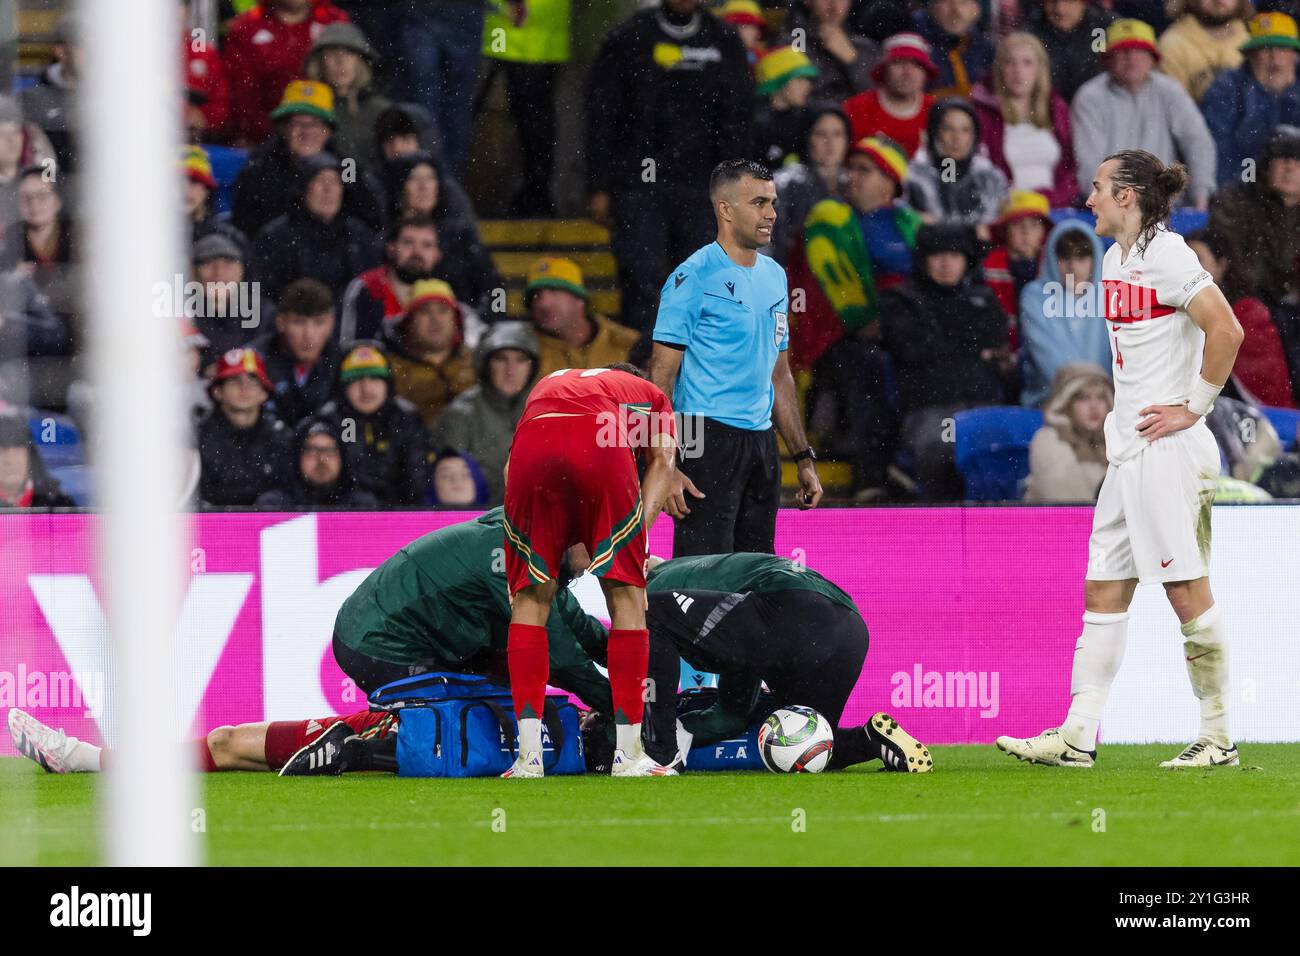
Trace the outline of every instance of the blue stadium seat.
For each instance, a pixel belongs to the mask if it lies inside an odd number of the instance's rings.
[[[1199,211],[1193,208],[1178,208],[1172,213],[1169,224],[1172,231],[1176,232],[1185,237],[1190,234],[1205,227],[1208,220],[1208,213],[1204,211]]]
[[[1291,451],[1297,450],[1296,438],[1297,428],[1300,424],[1300,410],[1290,409],[1268,406],[1259,406],[1261,410],[1267,417],[1277,432],[1284,450]]]
[[[70,417],[45,410],[32,408],[27,410],[29,430],[42,458],[48,469],[82,465],[85,461],[85,450],[78,428]]]
[[[248,161],[248,152],[242,149],[213,145],[205,145],[218,187],[213,197],[212,206],[215,213],[229,212],[233,202],[233,185],[236,177]]]
[[[86,465],[69,465],[50,469],[50,475],[59,482],[62,492],[72,498],[76,505],[82,507],[90,507],[93,484],[93,471],[91,467]]]
[[[1028,449],[1033,436],[1042,424],[1042,413],[1036,409],[1013,406],[999,406],[962,411],[955,415],[955,453],[957,467],[966,481],[966,499],[972,501],[1019,500],[1023,494],[1023,483],[1029,474]]]

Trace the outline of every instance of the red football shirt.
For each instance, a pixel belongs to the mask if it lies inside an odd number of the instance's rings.
[[[537,383],[532,390],[520,420],[521,424],[541,415],[555,413],[599,416],[606,421],[609,427],[616,428],[620,443],[633,448],[647,447],[649,435],[659,433],[676,434],[671,403],[665,394],[653,383],[619,370],[595,368],[591,369],[563,369],[550,374]]]

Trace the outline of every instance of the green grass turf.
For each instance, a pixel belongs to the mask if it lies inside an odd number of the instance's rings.
[[[206,775],[200,782],[206,819],[206,860],[216,865],[437,865],[442,864],[833,865],[1294,865],[1300,862],[1300,746],[1242,745],[1243,767],[1170,773],[1155,766],[1177,750],[1176,746],[1105,746],[1099,765],[1090,771],[1026,766],[987,747],[933,747],[937,771],[925,776],[876,772],[879,762],[845,772],[793,777],[761,773],[696,773],[668,779],[551,778],[543,781],[409,780],[374,774],[322,779],[281,779],[271,774],[233,773]],[[98,862],[94,820],[96,776],[46,776],[28,761],[0,759],[0,863],[89,865]],[[804,813],[805,832],[794,832],[798,809]],[[1104,833],[1094,830],[1097,810],[1104,811]]]

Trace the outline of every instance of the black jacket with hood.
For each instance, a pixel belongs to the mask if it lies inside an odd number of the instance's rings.
[[[310,435],[323,431],[332,437],[342,452],[345,446],[338,428],[327,419],[319,416],[309,416],[300,422],[294,432],[292,452],[293,475],[286,488],[269,491],[257,499],[257,506],[269,510],[313,510],[317,508],[359,509],[366,510],[377,508],[379,503],[375,496],[359,488],[350,466],[349,455],[341,453],[339,478],[330,486],[317,486],[306,481],[299,466],[303,446]]]

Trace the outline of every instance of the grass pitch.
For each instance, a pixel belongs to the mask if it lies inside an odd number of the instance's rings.
[[[666,779],[550,778],[543,781],[407,780],[376,773],[335,778],[280,779],[273,774],[231,773],[205,775],[201,781],[207,861],[215,865],[1017,865],[1300,865],[1300,746],[1241,744],[1242,767],[1173,772],[1157,768],[1178,746],[1109,746],[1092,770],[1028,766],[987,747],[933,747],[937,771],[926,776],[876,772],[879,762],[845,772],[793,777],[761,773],[697,773]],[[47,776],[29,761],[0,758],[0,864],[91,865],[100,862],[95,819],[96,776]]]

